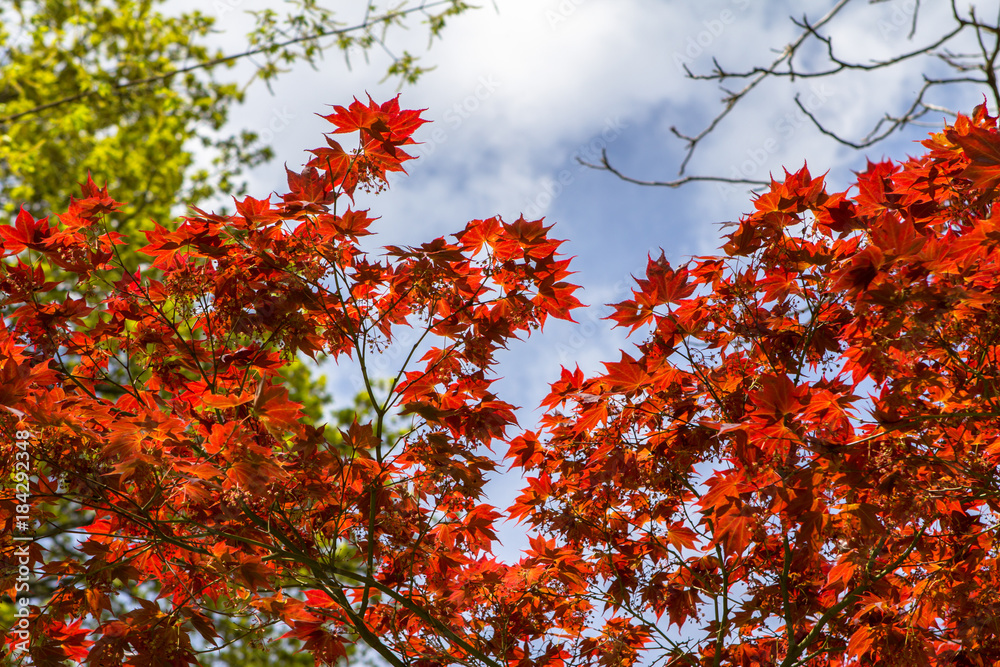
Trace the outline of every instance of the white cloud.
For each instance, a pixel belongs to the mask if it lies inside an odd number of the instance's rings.
[[[719,0],[688,4],[647,0],[497,0],[498,13],[489,6],[455,19],[425,58],[436,67],[400,98],[405,108],[428,108],[425,116],[436,121],[419,132],[421,160],[410,165],[411,176],[394,180],[392,190],[364,204],[383,217],[377,228],[384,243],[414,243],[457,230],[468,220],[502,213],[507,220],[533,208],[557,222],[553,236],[572,239],[565,249],[576,257],[577,278],[589,289],[581,299],[594,305],[627,297],[610,295],[622,277],[645,270],[645,254],[662,246],[673,263],[716,249],[723,230],[717,225],[752,209],[751,199],[742,189],[725,192],[713,184],[679,190],[643,189],[578,167],[573,156],[605,147],[626,173],[643,178],[673,179],[684,154],[670,127],[695,135],[721,110],[717,85],[684,79],[679,63],[701,73],[711,71],[713,55],[727,68],[737,70],[768,63],[796,34],[788,15],[818,17],[830,6],[825,2]],[[851,170],[864,167],[864,157],[820,136],[792,101],[796,90],[812,113],[848,137],[861,138],[885,109],[900,110],[919,83],[923,62],[915,60],[883,74],[851,73],[828,80],[771,81],[749,95],[700,147],[687,173],[781,177],[783,164],[793,171],[807,161],[814,176],[830,169],[833,187],[844,188]],[[305,158],[304,150],[319,145],[327,124],[314,115],[368,92],[380,102],[395,94],[392,83],[379,83],[389,59],[375,51],[370,65],[355,57],[351,73],[332,52],[319,72],[303,66],[275,81],[273,97],[261,84],[251,88],[247,104],[232,113],[233,128],[270,129],[277,116],[291,112],[295,119],[273,132],[278,160],[253,171],[251,192],[257,195],[284,188],[282,162],[295,169]],[[531,409],[557,374],[569,340],[573,357],[590,371],[600,370],[599,360],[615,360],[624,342],[621,333],[595,327],[589,335],[560,323],[522,343],[514,343],[500,370],[507,401],[526,406],[521,426],[531,427],[538,415]],[[899,53],[908,43],[902,30],[888,30],[869,12],[881,11],[891,23],[908,1],[896,0],[862,8],[831,28],[837,48],[850,55]],[[910,142],[924,136],[918,127],[891,143],[870,150],[875,158],[920,150]],[[425,30],[397,34],[393,49],[419,52],[426,44]],[[820,66],[822,49],[813,49],[796,62],[805,68]],[[936,26],[929,12],[917,37],[932,33]],[[227,31],[219,39],[237,49],[241,38]],[[606,128],[615,122],[625,127],[609,141]],[[725,87],[738,91],[748,80],[732,78]]]
[[[467,220],[501,214],[508,220],[523,212],[557,221],[554,236],[572,238],[566,249],[578,255],[575,264],[589,290],[607,287],[621,276],[642,271],[646,252],[664,247],[672,261],[717,248],[722,230],[715,222],[734,220],[753,207],[745,190],[706,185],[676,191],[628,186],[609,175],[582,170],[573,159],[581,153],[593,161],[606,146],[616,165],[634,176],[672,179],[683,156],[683,144],[670,134],[671,125],[694,135],[721,109],[716,84],[685,79],[678,65],[683,61],[695,72],[710,72],[713,56],[729,69],[746,69],[766,62],[796,34],[788,15],[819,17],[827,3],[774,2],[761,5],[743,0],[669,4],[652,0],[502,0],[453,20],[425,58],[437,68],[403,91],[401,102],[408,108],[425,107],[434,123],[418,131],[420,160],[408,164],[412,176],[396,179],[389,193],[359,202],[383,218],[378,225],[383,242],[412,243],[458,230]],[[783,164],[793,171],[807,160],[814,175],[832,168],[831,181],[842,188],[852,168],[862,168],[864,158],[821,137],[791,101],[795,89],[816,116],[850,137],[863,136],[880,109],[897,107],[911,91],[921,64],[915,61],[885,76],[851,75],[825,81],[773,81],[754,91],[700,146],[687,173],[781,177]],[[296,169],[329,126],[315,115],[367,92],[380,101],[396,94],[391,82],[379,83],[389,61],[384,53],[373,51],[370,64],[355,56],[349,73],[338,54],[331,52],[318,72],[302,66],[273,83],[273,97],[262,84],[251,87],[246,105],[234,110],[232,126],[271,134],[279,158],[251,173],[251,192],[259,195],[284,188],[283,162]],[[879,53],[908,44],[903,31],[886,31],[884,23],[854,19],[830,27],[844,53]],[[248,22],[227,11],[220,41],[227,50],[238,50]],[[393,50],[421,52],[426,45],[425,29],[394,33]],[[596,336],[580,354],[586,359],[615,357],[606,340]],[[907,0],[896,0],[874,8],[898,24]],[[516,369],[504,373],[512,381],[537,382]],[[266,0],[245,0],[238,9],[267,6]],[[541,336],[529,343],[542,349],[553,344]],[[910,146],[920,130],[892,146]],[[800,64],[819,62],[814,48]],[[735,90],[747,82],[738,78],[724,83]],[[870,81],[878,81],[878,94],[872,94]],[[608,126],[620,127],[609,141]]]

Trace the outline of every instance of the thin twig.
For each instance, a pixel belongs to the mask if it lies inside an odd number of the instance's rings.
[[[290,39],[279,43],[269,44],[238,53],[223,56],[164,73],[111,85],[112,90],[118,91],[165,81],[175,76],[195,71],[212,68],[216,66],[298,43],[330,36],[340,35],[360,30],[365,30],[378,23],[443,4],[449,4],[452,0],[437,0],[420,6],[399,10],[395,10],[373,18],[366,17],[365,21],[354,26],[325,31]],[[7,116],[0,117],[0,126],[16,120],[67,104],[79,101],[99,94],[99,90],[88,90],[50,102]]]

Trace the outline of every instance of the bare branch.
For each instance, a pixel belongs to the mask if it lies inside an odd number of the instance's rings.
[[[608,171],[625,181],[644,186],[658,186],[676,188],[691,182],[703,181],[764,186],[770,185],[768,181],[764,181],[749,179],[737,179],[725,177],[705,176],[686,176],[670,181],[651,181],[635,179],[624,174],[610,164],[606,149],[602,149],[601,163],[599,165],[588,162],[578,156],[577,161],[582,165],[595,169]]]
[[[671,180],[649,180],[626,175],[612,165],[604,152],[599,163],[580,162],[586,166],[610,172],[622,180],[639,185],[676,188],[692,182],[705,181],[767,185],[763,181],[707,175],[687,176],[686,171],[696,151],[706,137],[717,129],[743,99],[767,79],[820,79],[846,72],[870,72],[886,70],[921,57],[928,57],[952,70],[954,76],[942,76],[929,67],[925,69],[922,84],[901,112],[886,111],[862,138],[849,138],[833,128],[795,94],[793,100],[797,108],[819,133],[842,145],[861,150],[876,144],[920,121],[929,114],[940,113],[955,117],[957,112],[929,99],[932,91],[966,85],[985,86],[992,98],[992,105],[1000,109],[1000,83],[997,76],[997,62],[1000,57],[1000,10],[993,24],[980,19],[973,6],[963,15],[955,0],[950,1],[952,23],[943,25],[940,34],[923,45],[888,58],[863,60],[846,58],[835,50],[832,37],[823,33],[851,0],[839,0],[818,20],[812,21],[806,16],[789,18],[799,30],[797,37],[779,51],[777,56],[768,64],[737,71],[728,70],[713,56],[709,73],[694,73],[687,64],[683,64],[684,75],[690,79],[718,82],[723,93],[721,110],[696,133],[690,135],[672,125],[671,132],[684,143],[684,155],[677,171],[678,177]],[[794,59],[809,44],[820,45],[829,64],[817,68],[799,69]],[[907,39],[913,40],[916,34],[922,4],[917,0],[909,18],[894,17],[893,30],[908,25]],[[961,49],[954,49],[960,36],[971,31],[975,36],[975,48],[964,39]],[[721,85],[728,79],[746,81],[742,88],[731,90]],[[868,4],[879,4],[882,0],[876,0]]]
[[[933,80],[925,78],[924,84],[910,107],[900,116],[885,115],[864,138],[857,142],[846,139],[824,126],[808,108],[802,103],[799,95],[795,96],[794,101],[798,108],[813,124],[820,133],[830,137],[839,143],[859,150],[876,144],[903,127],[913,123],[932,111],[940,110],[940,107],[925,104],[922,97],[934,86],[960,82],[971,82],[976,80],[964,77],[955,79],[941,80]],[[888,122],[888,130],[879,131]],[[953,115],[958,114],[945,110]]]
[[[810,33],[805,31],[793,42],[784,48],[778,58],[774,60],[769,68],[760,72],[738,93],[730,94],[723,100],[725,107],[702,131],[695,135],[691,136],[683,134],[672,126],[671,131],[677,136],[687,142],[686,153],[678,172],[682,176],[699,143],[719,125],[722,121],[732,110],[738,102],[744,98],[783,63],[788,62]],[[839,0],[837,4],[817,23],[816,28],[824,25],[834,18],[851,0]],[[727,75],[721,73],[719,79],[724,79]]]

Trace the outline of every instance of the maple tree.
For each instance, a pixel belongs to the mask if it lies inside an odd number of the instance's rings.
[[[56,584],[49,599],[31,601],[30,663],[49,666],[69,659],[97,664],[193,664],[215,645],[218,616],[250,618],[258,627],[283,622],[319,663],[333,663],[360,640],[391,664],[436,664],[478,658],[487,663],[546,633],[529,623],[509,637],[509,619],[538,579],[507,570],[490,556],[497,512],[481,499],[485,476],[497,465],[486,449],[514,423],[513,407],[491,392],[493,355],[508,342],[577,307],[565,260],[541,221],[474,220],[450,241],[440,238],[416,247],[387,246],[381,258],[360,249],[374,219],[351,206],[356,188],[378,191],[409,157],[403,150],[423,120],[394,101],[355,103],[324,116],[335,128],[301,172],[288,172],[289,191],[278,200],[243,198],[232,216],[197,211],[175,228],[156,225],[143,249],[157,277],[120,263],[122,236],[105,222],[121,205],[89,177],[65,213],[38,220],[23,209],[13,224],[2,226],[3,351],[4,477],[0,522],[4,526],[2,588],[16,598],[17,562]],[[353,422],[336,435],[305,419],[278,374],[300,353],[355,361],[363,378],[372,419]],[[53,558],[40,538],[22,554],[14,520],[28,505],[39,530],[71,530],[77,551]],[[368,374],[365,360],[402,346],[402,361],[385,394]],[[27,483],[22,428],[32,431],[30,492],[5,482]],[[80,526],[45,521],[63,505],[75,508]],[[334,136],[358,132],[358,147],[346,151]],[[411,418],[401,434],[388,426],[394,413]],[[536,612],[566,613],[553,597]],[[399,330],[420,332],[416,343],[400,341]]]
[[[578,595],[595,601],[596,616],[575,654],[601,664],[730,665],[994,665],[1000,663],[1000,475],[1000,372],[998,366],[1000,262],[1000,134],[984,106],[922,143],[929,152],[901,163],[871,163],[857,176],[856,193],[832,192],[805,167],[771,183],[716,257],[699,257],[677,267],[653,257],[629,299],[615,305],[615,324],[647,334],[634,352],[606,365],[606,372],[588,377],[578,370],[564,370],[545,403],[544,434],[530,433],[514,441],[509,455],[532,475],[511,513],[547,535],[590,584]]]
[[[871,163],[857,176],[857,193],[832,192],[805,167],[771,183],[716,257],[699,257],[677,268],[656,257],[611,318],[645,339],[595,376],[565,368],[543,404],[547,411],[538,432],[515,429],[514,408],[491,390],[496,351],[578,306],[568,264],[542,221],[474,220],[453,236],[373,256],[361,247],[375,220],[352,205],[356,188],[379,192],[389,171],[402,171],[420,113],[368,99],[324,116],[335,128],[278,200],[243,198],[230,216],[196,210],[176,227],[155,226],[144,249],[157,277],[120,263],[121,236],[105,224],[120,204],[89,178],[64,214],[38,220],[25,211],[1,229],[3,305],[0,459],[7,479],[27,483],[15,466],[26,431],[32,432],[30,493],[5,486],[0,501],[3,590],[15,593],[15,518],[26,504],[41,527],[58,506],[76,508],[78,551],[51,557],[42,538],[27,548],[30,568],[55,584],[49,600],[31,600],[31,664],[196,664],[216,646],[221,619],[243,617],[262,629],[281,622],[319,664],[332,664],[361,642],[391,665],[782,665],[991,665],[1000,661],[998,362],[1000,255],[1000,133],[984,106],[924,142],[927,154],[900,162]],[[297,354],[328,354],[362,373],[368,413],[335,433],[306,419],[279,375]],[[501,442],[513,470],[528,474],[527,486],[505,514],[484,502],[485,477],[499,467]],[[506,516],[530,525],[529,548],[514,564],[492,557],[497,522]],[[402,363],[383,391],[368,373],[367,360],[393,350]],[[357,132],[359,144],[348,151],[334,137]]]

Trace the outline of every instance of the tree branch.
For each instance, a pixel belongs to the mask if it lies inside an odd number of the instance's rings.
[[[451,0],[436,0],[419,6],[392,11],[375,17],[366,17],[364,21],[353,26],[320,32],[258,47],[241,52],[223,56],[160,74],[112,85],[112,89],[118,92],[145,85],[166,81],[178,75],[206,69],[295,44],[325,37],[341,35],[360,30],[364,30],[380,23],[439,5],[450,4]],[[0,117],[0,125],[4,125],[23,118],[97,95],[101,91],[95,90],[88,90],[50,102],[16,113]]]

